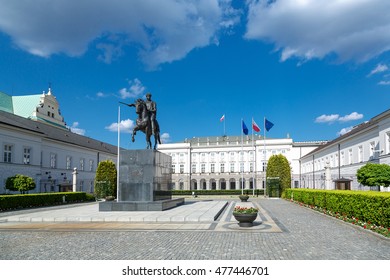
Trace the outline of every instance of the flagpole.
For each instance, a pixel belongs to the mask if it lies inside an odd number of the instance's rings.
[[[120,170],[119,166],[120,160],[120,105],[118,105],[118,126],[117,130],[118,132],[117,153],[117,203],[119,200],[119,176]]]
[[[252,174],[253,175],[252,179],[253,187],[252,185],[253,193],[253,197],[255,194],[255,177],[256,161],[255,162],[256,153],[254,147],[254,130],[253,125],[254,127],[254,120],[252,116],[252,149],[254,152],[254,164]]]
[[[241,154],[239,158],[243,157],[243,123],[244,123],[242,118],[241,121]],[[244,174],[242,169],[241,168],[241,164],[242,164],[240,160],[240,166],[239,166],[242,177],[241,175],[241,185],[242,195],[244,194],[243,190],[244,180]]]
[[[266,178],[267,160],[266,151],[266,131],[265,122],[266,118],[264,116],[264,123],[263,121],[264,129],[264,140],[263,138],[264,144],[264,172],[263,170],[264,176],[264,197],[266,197],[266,189],[267,185]]]
[[[224,132],[223,136],[226,136],[226,124],[225,126],[226,120],[226,116],[224,113],[224,118],[223,122],[224,128]]]

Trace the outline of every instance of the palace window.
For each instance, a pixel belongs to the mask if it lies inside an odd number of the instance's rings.
[[[254,164],[252,161],[250,164],[250,172],[254,172]]]
[[[369,155],[371,159],[374,157],[375,146],[375,142],[370,142],[370,154]]]
[[[83,171],[84,171],[84,168],[85,160],[86,159],[82,158],[80,160],[80,170]]]
[[[66,159],[66,169],[69,170],[71,169],[71,164],[72,160],[71,156],[67,156]]]
[[[352,164],[353,163],[352,158],[353,154],[352,153],[352,149],[349,149],[348,154],[348,164]]]
[[[230,172],[234,172],[234,163],[231,163],[230,166]]]
[[[240,163],[240,172],[244,172],[244,163]]]
[[[215,173],[215,164],[213,163],[211,163],[211,173]]]
[[[191,171],[192,173],[196,173],[196,164],[192,164],[191,167]]]
[[[220,172],[223,173],[225,172],[225,165],[226,164],[222,163],[220,165]]]
[[[4,159],[3,157],[4,162],[9,163],[13,162],[12,161],[12,150],[13,146],[11,145],[5,144],[4,147]]]
[[[201,165],[201,173],[205,173],[206,172],[206,168],[204,163],[202,164]]]
[[[23,149],[23,163],[28,165],[28,164],[32,163],[30,162],[31,152],[31,148],[27,148],[27,147]]]
[[[363,162],[363,146],[359,146],[358,149],[358,162]]]
[[[57,155],[53,153],[51,153],[50,156],[50,167],[52,168],[56,168],[56,161]]]

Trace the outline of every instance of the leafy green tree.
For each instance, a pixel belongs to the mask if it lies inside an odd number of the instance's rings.
[[[6,183],[6,189],[8,189],[12,191],[20,191],[21,195],[22,194],[29,191],[35,189],[36,185],[34,181],[31,177],[19,174],[7,178]]]
[[[371,186],[369,187],[377,186],[381,186],[388,187],[390,184],[390,165],[386,164],[381,164],[367,163],[367,164],[363,166],[357,170],[357,178],[358,182],[365,186]]]
[[[5,188],[11,191],[18,191],[18,189],[16,189],[14,185],[14,181],[16,177],[16,175],[14,176],[8,177],[6,180]]]
[[[289,163],[286,157],[280,154],[278,155],[273,155],[269,158],[266,173],[266,177],[279,177],[280,182],[280,186],[282,190],[282,191],[286,189],[291,187],[291,168]]]
[[[116,165],[110,159],[105,161],[101,161],[99,164],[96,172],[94,188],[94,192],[97,197],[102,198],[109,196],[113,196],[116,197],[117,191],[117,174]]]

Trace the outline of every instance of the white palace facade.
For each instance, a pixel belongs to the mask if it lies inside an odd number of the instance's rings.
[[[358,169],[368,163],[377,163],[390,165],[390,109],[357,126],[356,126],[349,132],[305,155],[301,159],[302,172],[300,186],[303,188],[326,189],[370,190],[370,188],[361,185],[357,180],[356,174]],[[390,191],[390,188],[378,186],[375,190],[386,191]]]
[[[325,142],[293,142],[291,138],[279,139],[268,139],[264,140],[262,136],[255,136],[252,142],[252,137],[248,135],[244,137],[242,142],[241,136],[208,137],[187,139],[181,143],[174,143],[162,144],[158,146],[158,150],[171,156],[172,158],[172,180],[174,189],[191,190],[205,190],[242,189],[251,190],[264,188],[266,163],[271,155],[283,154],[289,161],[292,171],[292,187],[299,187],[300,167],[299,161],[301,157],[312,151]]]
[[[94,139],[71,132],[67,127],[61,114],[58,102],[50,89],[47,93],[19,96],[11,96],[0,92],[0,149],[1,153],[0,162],[0,194],[10,192],[4,188],[6,179],[17,174],[22,174],[33,178],[37,187],[29,193],[44,192],[73,191],[74,187],[77,191],[93,192],[96,169],[100,161],[109,160],[116,162],[117,147]],[[77,175],[73,177],[75,167]]]

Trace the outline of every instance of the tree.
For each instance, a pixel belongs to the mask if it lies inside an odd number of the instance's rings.
[[[110,196],[116,196],[117,192],[117,174],[116,165],[110,159],[105,161],[101,161],[98,166],[96,173],[95,179],[94,192],[96,196],[100,198]]]
[[[286,157],[280,154],[279,155],[275,155],[271,156],[268,162],[266,173],[266,177],[279,177],[280,182],[280,186],[282,190],[282,191],[287,188],[291,188],[291,168],[289,163]]]
[[[363,166],[357,170],[357,178],[358,182],[365,186],[371,186],[369,187],[377,186],[381,186],[388,187],[390,184],[390,165],[386,164],[381,164],[367,163],[367,164]]]
[[[19,174],[16,175],[11,177],[7,177],[6,184],[6,189],[8,189],[12,191],[20,191],[21,195],[28,191],[31,190],[35,189],[36,185],[34,181],[31,177]]]

